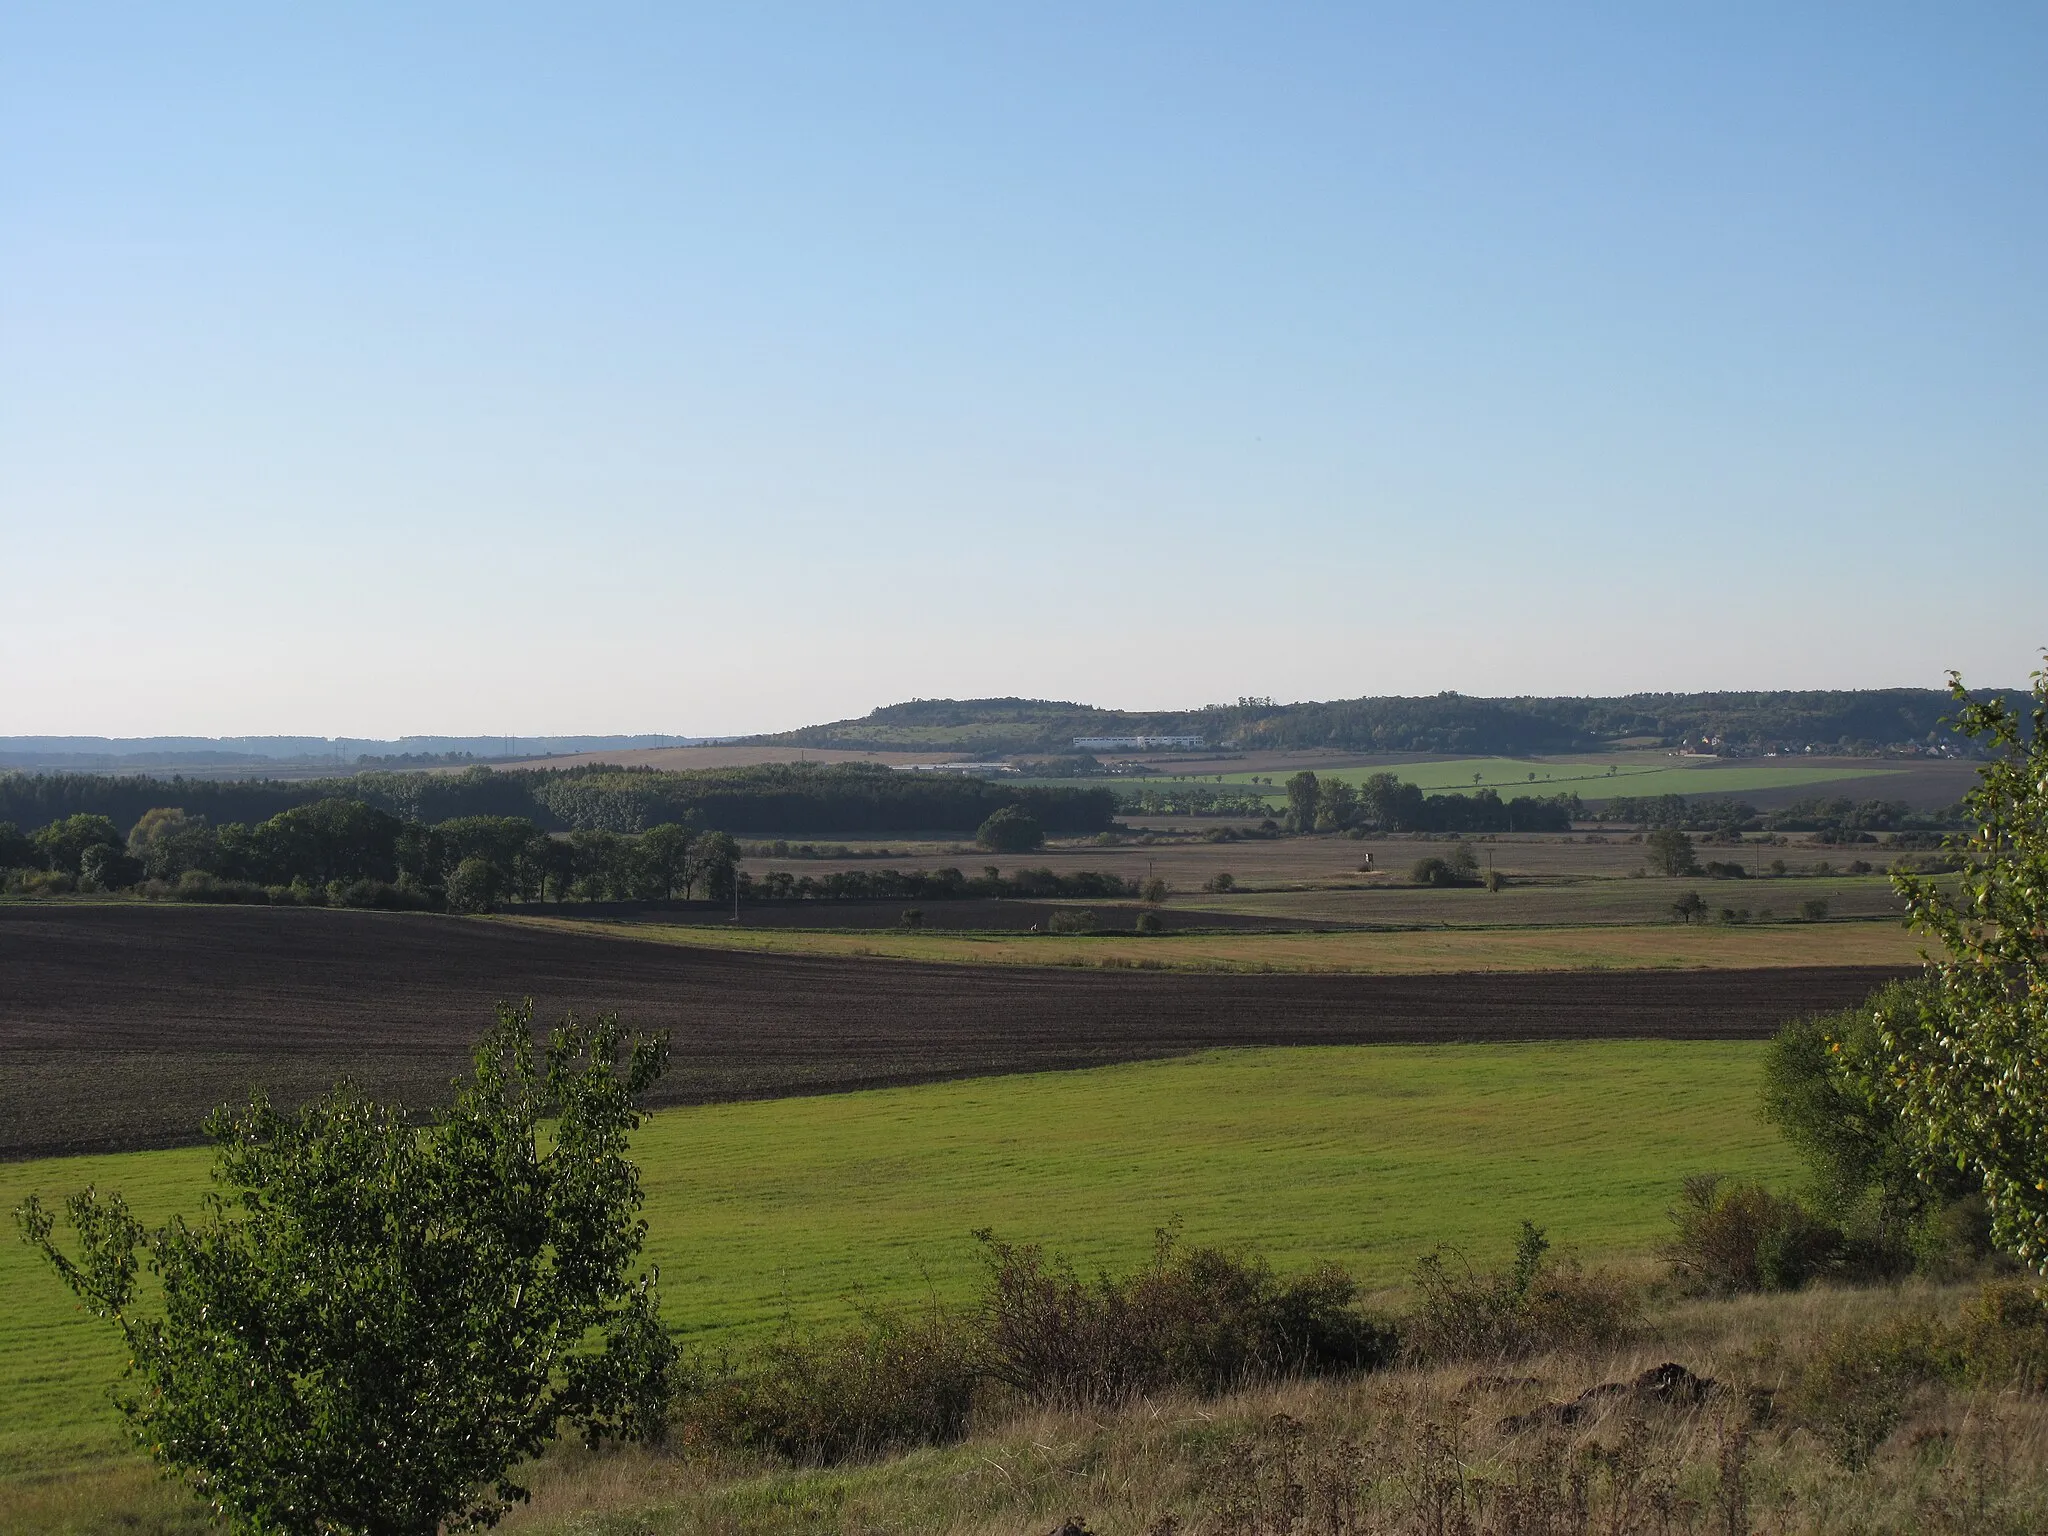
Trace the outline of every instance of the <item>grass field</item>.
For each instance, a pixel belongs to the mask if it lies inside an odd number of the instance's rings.
[[[648,1257],[661,1266],[666,1312],[675,1326],[706,1344],[770,1329],[784,1313],[800,1319],[844,1315],[857,1304],[961,1294],[975,1275],[974,1228],[1056,1244],[1084,1263],[1126,1264],[1144,1253],[1154,1227],[1179,1221],[1189,1241],[1257,1244],[1284,1266],[1335,1257],[1376,1283],[1397,1282],[1417,1255],[1440,1241],[1494,1257],[1524,1216],[1588,1255],[1641,1250],[1658,1238],[1679,1177],[1703,1169],[1788,1179],[1793,1157],[1756,1114],[1757,1044],[1629,1041],[1511,1046],[1387,1047],[1234,1051],[1089,1071],[659,1112],[635,1139],[647,1189]],[[121,1363],[111,1329],[83,1316],[22,1245],[9,1239],[0,1253],[0,1480],[80,1468],[125,1456],[105,1394]],[[90,1182],[121,1190],[146,1221],[193,1208],[206,1183],[203,1152],[175,1151],[0,1165],[0,1203],[11,1209],[31,1190],[57,1196]]]
[[[638,941],[766,954],[848,956],[955,964],[1141,968],[1166,970],[1410,974],[1493,971],[1911,965],[1918,962],[1924,941],[1892,921],[1752,924],[1742,926],[1658,924],[1304,933],[1063,936],[879,930],[823,930],[604,923],[570,918],[506,917],[503,922]],[[1134,910],[1097,907],[1123,920],[1135,921]]]

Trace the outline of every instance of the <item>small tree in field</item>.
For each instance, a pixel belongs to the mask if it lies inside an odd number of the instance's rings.
[[[217,1112],[206,1124],[217,1155],[205,1217],[145,1232],[119,1197],[84,1190],[65,1205],[80,1251],[74,1260],[54,1244],[55,1217],[34,1198],[16,1212],[23,1233],[89,1307],[122,1330],[135,1385],[119,1403],[140,1446],[188,1480],[235,1532],[253,1536],[428,1536],[448,1524],[489,1524],[525,1492],[507,1474],[568,1420],[592,1438],[645,1436],[660,1427],[674,1351],[656,1316],[654,1279],[628,1277],[643,1240],[638,1173],[625,1151],[638,1097],[665,1066],[665,1039],[624,1040],[616,1017],[563,1023],[537,1062],[528,1007],[506,1008],[476,1051],[474,1078],[431,1127],[344,1088],[290,1116],[256,1098],[245,1113]],[[144,1317],[137,1309],[138,1252],[161,1282],[161,1315]]]
[[[1032,851],[1043,845],[1045,838],[1042,828],[1029,812],[1018,806],[1005,806],[992,813],[978,828],[976,838],[978,845],[989,851],[1011,853]]]
[[[1653,872],[1669,877],[1679,877],[1699,873],[1694,843],[1689,835],[1679,829],[1666,827],[1653,830],[1645,838],[1646,855]]]
[[[1970,859],[1952,896],[1932,880],[1902,873],[1892,877],[1914,927],[1940,941],[1944,955],[1929,960],[1926,986],[1879,998],[1874,1012],[1890,1065],[1887,1084],[1892,1105],[1932,1158],[1978,1175],[1993,1218],[1993,1240],[2038,1268],[2048,1268],[2048,668],[2032,674],[2031,735],[2001,697],[1975,701],[1951,673],[1959,731],[1984,741],[1995,751],[1966,800],[1977,828],[1961,846]]]
[[[1686,893],[1671,904],[1671,911],[1677,919],[1689,925],[1696,917],[1703,918],[1708,910],[1707,904],[1697,891],[1691,891]]]

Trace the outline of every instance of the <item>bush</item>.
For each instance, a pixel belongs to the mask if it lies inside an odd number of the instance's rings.
[[[1082,934],[1094,932],[1099,926],[1096,914],[1091,909],[1076,912],[1058,911],[1052,914],[1047,922],[1047,930],[1054,934]]]
[[[1218,894],[1227,893],[1235,887],[1234,876],[1227,872],[1219,872],[1204,882],[1203,889],[1207,892]]]
[[[1801,918],[1808,921],[1822,921],[1829,915],[1830,904],[1827,898],[1812,898],[1802,902],[1799,909]]]
[[[402,877],[397,883],[363,878],[340,886],[338,890],[330,889],[330,904],[343,907],[394,910],[416,910],[429,908],[434,904],[427,891],[408,877]]]
[[[1045,834],[1039,823],[1028,811],[1016,806],[1005,806],[992,813],[978,828],[976,838],[978,845],[993,852],[1016,853],[1031,851],[1043,846]]]
[[[879,1311],[844,1330],[809,1334],[788,1330],[738,1369],[725,1365],[699,1373],[678,1410],[685,1440],[775,1453],[805,1462],[830,1461],[956,1439],[966,1431],[980,1374],[976,1337],[967,1320],[936,1309],[924,1317]]]
[[[1156,912],[1146,911],[1138,915],[1135,926],[1137,932],[1141,934],[1154,935],[1161,933],[1164,928],[1163,921]]]
[[[1677,1231],[1660,1252],[1686,1288],[1699,1293],[1728,1293],[1796,1289],[1843,1258],[1844,1238],[1840,1229],[1808,1212],[1798,1200],[1776,1194],[1758,1182],[1730,1181],[1709,1173],[1685,1180],[1681,1206],[1669,1213]]]
[[[1817,1438],[1833,1459],[1850,1471],[1862,1470],[1905,1416],[1912,1394],[1922,1385],[1955,1373],[1957,1365],[1951,1333],[1931,1318],[1904,1317],[1876,1327],[1846,1327],[1827,1338],[1805,1366],[1787,1405],[1795,1419]]]
[[[203,870],[188,870],[174,882],[149,880],[142,888],[142,894],[150,898],[202,903],[243,904],[265,904],[271,899],[265,888],[253,882],[225,880]]]
[[[68,894],[76,891],[78,887],[77,876],[61,871],[22,868],[9,871],[6,878],[6,890],[11,894],[33,896]]]
[[[2031,1392],[2048,1391],[2048,1292],[2033,1283],[2008,1281],[1985,1284],[1976,1300],[1965,1309],[1958,1346],[1961,1364],[1970,1378],[1994,1390],[2013,1388]]]
[[[1464,1263],[1456,1274],[1441,1248],[1419,1260],[1413,1275],[1418,1305],[1403,1324],[1404,1352],[1418,1364],[1473,1358],[1510,1358],[1549,1349],[1594,1347],[1614,1342],[1629,1332],[1638,1303],[1633,1289],[1623,1280],[1604,1271],[1587,1273],[1574,1266],[1558,1269],[1549,1260],[1549,1242],[1541,1230],[1524,1220],[1513,1259],[1503,1268],[1480,1274]]]
[[[925,924],[925,913],[921,908],[912,907],[903,909],[899,916],[898,926],[906,930],[923,928]]]
[[[1128,1277],[1080,1281],[1069,1264],[1033,1245],[1014,1246],[981,1232],[988,1270],[980,1321],[987,1374],[1038,1404],[1069,1407],[1118,1403],[1144,1393],[1177,1390],[1213,1395],[1261,1378],[1373,1368],[1394,1358],[1395,1331],[1355,1310],[1356,1285],[1343,1271],[1329,1265],[1283,1281],[1257,1257],[1241,1258],[1213,1248],[1182,1249],[1170,1233],[1160,1233],[1151,1261]]]

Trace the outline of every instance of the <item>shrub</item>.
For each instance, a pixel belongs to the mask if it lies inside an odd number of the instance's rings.
[[[1412,1276],[1418,1302],[1402,1328],[1405,1353],[1418,1364],[1466,1358],[1509,1358],[1554,1348],[1586,1348],[1610,1343],[1627,1334],[1638,1304],[1633,1288],[1608,1272],[1555,1267],[1549,1257],[1549,1243],[1542,1230],[1524,1220],[1512,1260],[1502,1268],[1482,1273],[1463,1263],[1455,1273],[1442,1248],[1420,1259]]]
[[[1796,1289],[1843,1257],[1844,1237],[1838,1228],[1809,1213],[1796,1199],[1775,1194],[1760,1183],[1725,1180],[1711,1173],[1686,1178],[1680,1206],[1668,1214],[1677,1231],[1660,1252],[1687,1289],[1704,1294]]]
[[[1098,926],[1097,916],[1091,909],[1076,912],[1058,911],[1052,914],[1047,923],[1048,931],[1055,934],[1081,934],[1093,932]]]
[[[1913,1392],[1922,1385],[1956,1372],[1954,1344],[1948,1331],[1932,1319],[1905,1316],[1876,1327],[1848,1327],[1829,1336],[1804,1367],[1788,1405],[1794,1418],[1804,1425],[1839,1464],[1852,1471],[1863,1469],[1904,1417]]]
[[[1368,1369],[1392,1360],[1397,1341],[1393,1330],[1355,1310],[1356,1283],[1331,1265],[1282,1280],[1258,1257],[1236,1257],[1214,1248],[1182,1249],[1170,1233],[1161,1232],[1149,1263],[1127,1277],[1082,1281],[1065,1260],[1047,1255],[1037,1245],[1010,1245],[982,1232],[988,1269],[980,1321],[986,1370],[991,1377],[1038,1403],[1068,1407],[1121,1402],[1139,1394],[1170,1390],[1215,1394],[1263,1377]]]
[[[1043,846],[1045,835],[1039,823],[1028,811],[1016,806],[1005,806],[992,813],[977,829],[976,840],[980,847],[996,852],[1015,853],[1031,851]]]
[[[1234,876],[1227,872],[1219,872],[1204,882],[1203,890],[1218,894],[1230,892],[1235,886]]]
[[[1164,880],[1155,877],[1147,880],[1140,889],[1140,897],[1149,904],[1157,905],[1165,901],[1169,893],[1168,886]]]
[[[1440,857],[1430,856],[1417,861],[1411,868],[1410,880],[1416,885],[1443,888],[1453,887],[1461,883],[1459,872],[1450,862]]]
[[[1139,914],[1136,920],[1135,928],[1138,933],[1152,935],[1160,934],[1164,928],[1163,921],[1156,912],[1146,911]]]
[[[1995,1390],[2013,1387],[2032,1392],[2048,1391],[2048,1291],[2027,1282],[2005,1281],[1985,1285],[1975,1300],[1965,1308],[1958,1347],[1962,1366],[1971,1378]]]
[[[737,1369],[727,1364],[701,1374],[678,1409],[685,1439],[775,1453],[805,1462],[831,1461],[958,1438],[966,1432],[979,1376],[976,1338],[966,1319],[938,1310],[922,1316],[876,1311],[848,1329],[808,1334],[789,1329]]]
[[[330,904],[344,907],[401,910],[425,909],[433,904],[425,889],[405,877],[396,883],[369,879],[355,880],[330,891]]]
[[[77,876],[61,871],[22,868],[9,871],[6,887],[11,894],[38,896],[68,894],[76,891],[78,887]]]
[[[188,870],[174,882],[148,881],[142,889],[144,895],[153,898],[202,903],[243,904],[265,904],[271,899],[265,889],[254,882],[224,880],[204,870]]]
[[[898,926],[905,929],[921,929],[925,924],[925,913],[921,908],[912,907],[903,909],[899,916]]]

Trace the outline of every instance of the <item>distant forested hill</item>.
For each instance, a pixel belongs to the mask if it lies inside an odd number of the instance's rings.
[[[992,755],[1067,751],[1076,736],[1203,735],[1212,745],[1272,749],[1328,748],[1367,751],[1521,755],[1602,749],[1624,740],[1668,746],[1709,737],[1737,746],[1780,745],[1860,754],[1915,744],[1955,743],[1939,725],[1955,706],[1945,691],[1930,689],[1883,690],[1642,694],[1613,698],[1476,698],[1452,693],[1416,698],[1389,697],[1281,705],[1249,700],[1184,712],[1121,711],[1073,703],[1022,699],[922,700],[880,708],[865,717],[754,739],[762,743],[850,749],[950,750]],[[2015,691],[2005,695],[2018,708],[2027,696]]]

